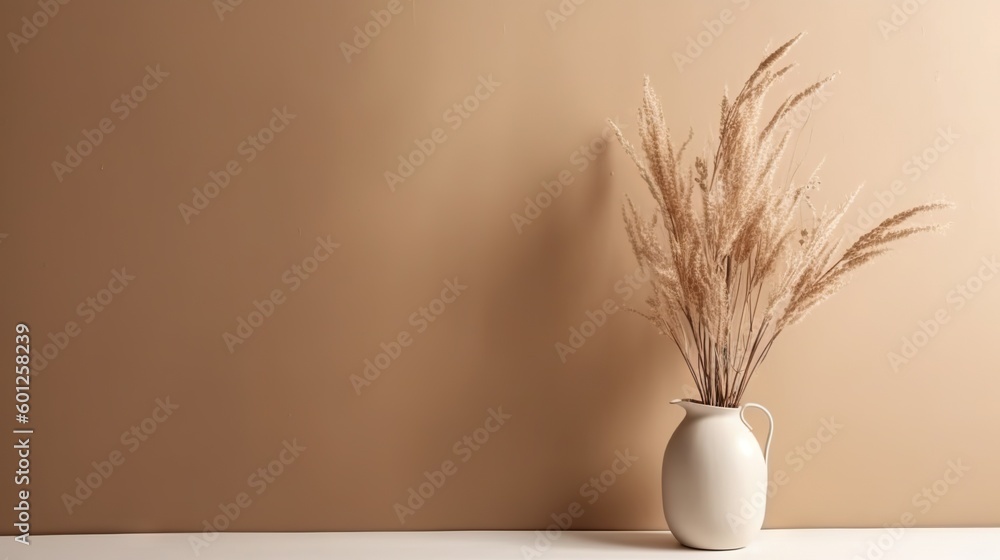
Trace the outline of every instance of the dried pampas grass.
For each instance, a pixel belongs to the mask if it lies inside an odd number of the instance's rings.
[[[785,99],[761,129],[764,95],[795,65],[774,66],[800,38],[799,34],[762,60],[735,98],[722,97],[718,146],[710,157],[696,157],[686,165],[683,157],[692,135],[677,147],[666,127],[661,105],[646,77],[642,104],[638,111],[638,128],[644,159],[610,119],[619,141],[636,165],[657,207],[651,218],[644,218],[628,196],[623,207],[627,235],[637,261],[651,276],[647,311],[638,311],[678,345],[704,404],[738,407],[748,383],[777,336],[842,287],[855,270],[888,251],[893,243],[918,233],[943,229],[938,225],[911,225],[911,220],[925,213],[952,206],[944,201],[916,206],[886,219],[840,252],[843,240],[836,230],[857,194],[857,190],[837,209],[811,212],[811,224],[796,223],[808,191],[819,186],[816,172],[803,184],[779,182],[775,176],[792,132],[781,127],[784,120],[834,78],[830,76]]]

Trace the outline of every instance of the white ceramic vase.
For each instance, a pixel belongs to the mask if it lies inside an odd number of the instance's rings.
[[[693,548],[711,550],[728,550],[746,547],[763,525],[767,497],[767,456],[773,430],[773,419],[768,410],[759,404],[749,403],[737,409],[705,405],[685,399],[670,401],[686,410],[685,416],[669,440],[664,454],[662,474],[663,507],[669,530],[682,545]],[[745,409],[753,407],[763,410],[769,419],[769,429],[763,454],[744,416]]]

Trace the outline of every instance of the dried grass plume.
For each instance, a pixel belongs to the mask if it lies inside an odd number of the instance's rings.
[[[637,261],[651,276],[647,310],[640,313],[677,344],[705,404],[730,407],[738,406],[750,379],[781,332],[804,318],[811,309],[838,291],[856,270],[889,250],[894,243],[918,233],[942,229],[941,225],[911,225],[914,218],[952,205],[944,201],[918,205],[886,219],[845,248],[837,227],[857,195],[857,190],[840,207],[820,212],[811,209],[809,223],[803,223],[800,217],[808,191],[818,187],[817,169],[804,183],[782,182],[776,175],[792,132],[782,122],[835,77],[829,76],[786,98],[766,121],[762,117],[765,94],[795,66],[777,64],[801,37],[801,33],[764,58],[735,97],[722,96],[718,144],[713,154],[683,158],[693,135],[677,146],[667,128],[659,100],[646,77],[642,104],[637,113],[643,158],[612,121],[608,121],[648,187],[656,210],[646,219],[627,196],[623,208],[627,236]]]

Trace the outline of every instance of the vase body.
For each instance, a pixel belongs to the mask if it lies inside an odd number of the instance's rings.
[[[750,404],[740,408],[715,407],[686,400],[672,402],[685,408],[685,416],[669,440],[663,457],[662,482],[664,512],[670,531],[682,545],[693,548],[711,550],[728,550],[746,547],[763,525],[767,495],[767,476],[766,456],[743,417],[744,408],[753,406],[767,411],[758,405]],[[771,434],[769,430],[767,444],[769,448]]]

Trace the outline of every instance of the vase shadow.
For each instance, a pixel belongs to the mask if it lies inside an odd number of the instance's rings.
[[[625,311],[623,306],[642,306],[641,290],[620,291],[623,278],[637,270],[620,219],[621,186],[614,183],[609,150],[604,151],[582,172],[559,161],[533,171],[530,183],[509,186],[521,198],[545,192],[541,184],[568,169],[575,179],[519,232],[504,216],[502,227],[476,238],[475,249],[462,264],[476,293],[462,304],[464,331],[455,334],[462,342],[450,362],[435,356],[433,366],[451,373],[435,377],[442,382],[440,397],[425,410],[436,410],[433,429],[411,441],[418,449],[440,447],[440,432],[460,432],[456,426],[476,426],[487,406],[501,406],[515,419],[470,466],[468,476],[495,481],[447,504],[443,513],[462,520],[457,529],[540,529],[552,522],[551,515],[565,513],[572,503],[583,501],[581,486],[610,467],[618,451],[642,454],[641,463],[573,529],[657,529],[663,527],[659,491],[659,465],[670,426],[663,422],[670,398],[688,395],[674,389],[682,363],[673,350],[663,353],[664,341],[642,318]],[[590,320],[592,328],[581,344],[573,345],[570,333]],[[594,322],[590,317],[610,301],[621,309]],[[659,398],[637,411],[636,395]],[[471,504],[495,504],[491,514]],[[444,528],[437,520],[430,520],[425,528]],[[580,135],[582,143],[596,132]],[[652,437],[652,449],[642,443]],[[521,213],[522,202],[511,207]]]
[[[632,548],[641,548],[663,550],[675,550],[697,552],[680,544],[674,536],[668,531],[580,531],[572,533],[575,538],[587,541]]]

